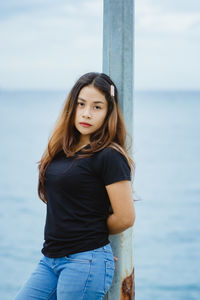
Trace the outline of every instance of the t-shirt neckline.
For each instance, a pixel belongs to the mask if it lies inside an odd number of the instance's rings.
[[[84,148],[87,148],[91,145],[89,143],[87,144],[77,151],[75,153],[81,152]]]

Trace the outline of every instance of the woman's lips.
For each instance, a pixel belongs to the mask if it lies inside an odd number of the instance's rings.
[[[93,125],[86,123],[81,123],[83,122],[79,123],[84,127],[89,127]]]

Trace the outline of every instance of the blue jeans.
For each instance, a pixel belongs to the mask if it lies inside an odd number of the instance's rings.
[[[81,252],[58,258],[50,258],[43,255],[36,268],[30,276],[30,277],[18,293],[15,300],[73,300],[98,300],[102,299],[109,289],[112,283],[115,267],[114,257],[110,243],[102,247],[92,250]]]

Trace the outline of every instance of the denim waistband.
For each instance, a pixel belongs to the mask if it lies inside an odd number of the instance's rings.
[[[113,253],[110,243],[107,244],[103,246],[93,250],[94,251],[96,252],[101,251]]]

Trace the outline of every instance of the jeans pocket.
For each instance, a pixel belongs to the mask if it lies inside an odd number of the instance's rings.
[[[105,260],[105,272],[104,287],[104,291],[106,294],[111,286],[113,279],[114,275],[115,267],[114,261],[109,260]]]
[[[92,261],[92,252],[90,251],[86,251],[84,252],[76,253],[67,255],[66,257],[65,255],[65,259],[69,262],[73,262],[86,263],[91,263]]]

